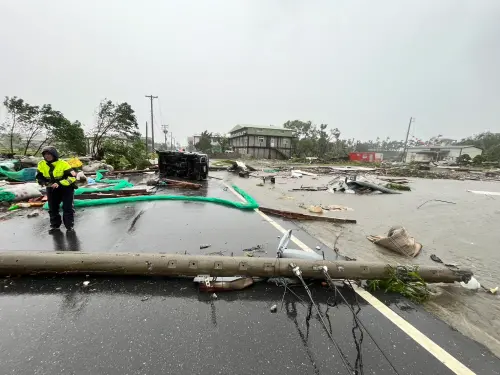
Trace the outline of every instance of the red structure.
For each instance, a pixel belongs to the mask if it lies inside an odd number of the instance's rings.
[[[372,152],[351,152],[353,153],[349,153],[349,159],[352,161],[365,162],[370,163],[377,162],[381,162],[383,159],[383,155],[382,153]]]

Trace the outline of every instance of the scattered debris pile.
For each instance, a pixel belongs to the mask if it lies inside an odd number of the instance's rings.
[[[230,167],[227,170],[231,172],[237,172],[240,177],[249,177],[251,171],[256,171],[256,169],[252,167],[251,167],[240,161],[234,161]]]
[[[355,194],[368,194],[376,192],[388,194],[399,194],[401,193],[397,190],[392,189],[386,186],[389,185],[394,185],[394,183],[390,183],[388,184],[383,181],[380,183],[371,179],[357,175],[353,175],[342,179],[338,177],[334,180],[329,183],[331,193],[340,192]]]
[[[500,169],[494,169],[486,170],[482,168],[465,168],[457,166],[454,167],[430,165],[416,164],[406,164],[391,166],[387,166],[377,169],[376,174],[386,176],[411,177],[434,179],[472,180],[489,181],[500,181]]]

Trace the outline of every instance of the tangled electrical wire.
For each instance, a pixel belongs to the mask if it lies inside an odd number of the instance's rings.
[[[335,300],[339,295],[343,301],[352,313],[354,321],[354,325],[352,329],[352,333],[355,341],[356,349],[358,353],[354,366],[350,363],[337,342],[333,336],[331,328],[329,329],[321,312],[311,293],[310,289],[302,277],[302,273],[299,267],[291,262],[290,266],[295,276],[299,279],[307,294],[313,307],[314,307],[323,326],[333,344],[341,359],[345,369],[348,374],[363,375],[364,373],[361,345],[364,337],[363,330],[366,332],[388,363],[395,374],[399,374],[393,363],[387,356],[373,336],[359,318],[358,315],[361,309],[356,293],[354,294],[357,307],[356,312],[336,285],[328,273],[328,270],[326,266],[321,267],[320,270],[324,276],[330,288],[335,294]],[[346,282],[354,293],[354,287],[348,279]],[[359,341],[356,335],[356,331],[360,332]],[[285,292],[290,289],[283,283],[285,287]]]

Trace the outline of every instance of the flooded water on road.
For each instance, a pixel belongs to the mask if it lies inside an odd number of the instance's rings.
[[[341,253],[360,260],[427,265],[437,265],[429,257],[434,253],[446,263],[454,263],[462,267],[470,268],[481,283],[489,288],[500,285],[500,247],[500,197],[474,194],[466,190],[500,191],[500,182],[411,179],[411,191],[396,195],[379,194],[361,195],[339,193],[333,194],[326,191],[314,192],[289,190],[302,186],[319,186],[327,184],[334,177],[325,175],[316,179],[305,176],[299,179],[278,178],[275,186],[267,183],[262,187],[256,186],[258,180],[254,178],[246,179],[231,176],[232,181],[252,195],[262,206],[307,213],[300,205],[341,205],[349,207],[354,211],[332,212],[324,215],[356,219],[358,224],[337,226],[321,222],[305,222],[298,224],[302,229],[332,248],[338,235],[337,245]],[[436,294],[425,307],[463,333],[488,346],[496,355],[500,357],[500,322],[497,318],[500,314],[500,297],[483,292],[467,291],[456,284],[435,288]],[[405,259],[373,244],[366,239],[366,235],[386,235],[389,228],[395,225],[403,225],[423,246],[421,253],[416,259]],[[449,201],[456,204],[431,201],[435,199]]]

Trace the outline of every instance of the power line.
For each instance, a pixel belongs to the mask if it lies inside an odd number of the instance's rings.
[[[160,117],[160,121],[163,125],[163,118],[162,114],[161,107],[160,99],[158,97],[158,105]]]
[[[291,262],[290,266],[292,270],[295,275],[301,282],[307,293],[307,294],[319,317],[321,322],[334,346],[339,354],[345,368],[348,374],[352,374],[354,370],[347,360],[339,345],[333,337],[333,336],[329,330],[318,306],[314,300],[310,291],[302,276],[302,273],[299,267],[292,263]]]
[[[372,335],[358,317],[357,314],[350,305],[344,296],[337,287],[334,283],[333,279],[331,277],[328,272],[325,266],[322,271],[330,287],[335,291],[335,295],[340,295],[340,296],[346,305],[350,310],[356,323],[364,329],[386,360],[391,367],[395,374],[399,375],[399,373],[392,362],[387,356],[378,343]],[[354,294],[355,300],[358,307],[358,313],[361,309],[360,305],[355,292],[354,293],[354,288],[349,279],[348,282],[350,287]]]

